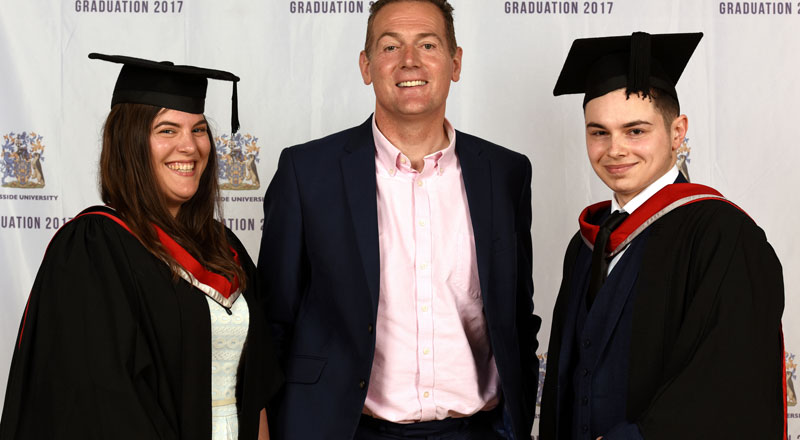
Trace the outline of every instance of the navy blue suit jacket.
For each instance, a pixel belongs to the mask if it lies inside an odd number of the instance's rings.
[[[272,324],[273,335],[286,377],[286,384],[269,408],[269,424],[273,439],[351,439],[357,427],[367,393],[375,346],[375,328],[379,290],[379,244],[377,215],[375,149],[370,118],[360,126],[284,150],[264,201],[265,220],[258,266],[269,296],[266,312]],[[475,237],[480,282],[490,339],[501,381],[505,407],[517,439],[527,439],[532,426],[538,382],[537,333],[541,320],[532,314],[531,183],[531,164],[523,155],[463,133],[457,133],[456,150],[462,170]]]

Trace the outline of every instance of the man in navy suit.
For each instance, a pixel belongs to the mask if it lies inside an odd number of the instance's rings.
[[[460,79],[462,49],[456,45],[451,7],[446,0],[380,0],[371,7],[365,47],[359,58],[364,83],[373,86],[376,98],[375,114],[359,126],[284,151],[264,201],[265,221],[258,266],[271,298],[266,308],[287,382],[269,409],[272,439],[529,439],[533,420],[538,380],[537,340],[540,319],[532,314],[531,165],[525,156],[453,129],[444,114],[451,81]]]

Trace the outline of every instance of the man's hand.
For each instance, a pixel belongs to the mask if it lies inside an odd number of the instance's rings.
[[[269,440],[268,422],[267,419],[266,410],[262,409],[260,413],[259,427],[258,436],[258,440]]]

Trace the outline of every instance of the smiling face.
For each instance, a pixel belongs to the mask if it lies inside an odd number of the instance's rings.
[[[187,113],[163,108],[154,119],[151,129],[150,137],[151,159],[155,177],[166,200],[168,209],[173,216],[177,215],[181,205],[191,199],[197,191],[201,177],[206,167],[211,147],[206,120],[202,114]]]
[[[624,89],[619,89],[587,102],[585,109],[586,135],[587,152],[593,169],[603,182],[614,191],[618,203],[623,206],[634,197],[667,172],[673,167],[677,159],[676,152],[684,138],[688,127],[688,118],[684,115],[677,116],[667,128],[664,119],[654,103],[648,98],[643,99],[635,94],[631,94],[628,100]]]
[[[360,55],[360,70],[365,84],[372,84],[376,97],[376,118],[398,120],[420,117],[444,117],[445,107],[451,81],[459,81],[462,49],[458,47],[452,54],[447,42],[444,17],[438,7],[427,2],[405,1],[386,5],[376,13],[372,27],[373,34],[371,39],[374,43],[369,52],[362,51]]]

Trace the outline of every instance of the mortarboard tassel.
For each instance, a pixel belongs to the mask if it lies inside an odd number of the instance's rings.
[[[649,96],[650,90],[651,47],[651,35],[644,32],[634,32],[631,37],[630,57],[627,88],[626,92],[628,96],[632,93],[640,92],[644,98]]]
[[[238,115],[238,100],[237,85],[237,81],[233,81],[232,103],[231,120],[231,126],[232,134],[234,134],[239,130],[240,126]]]

